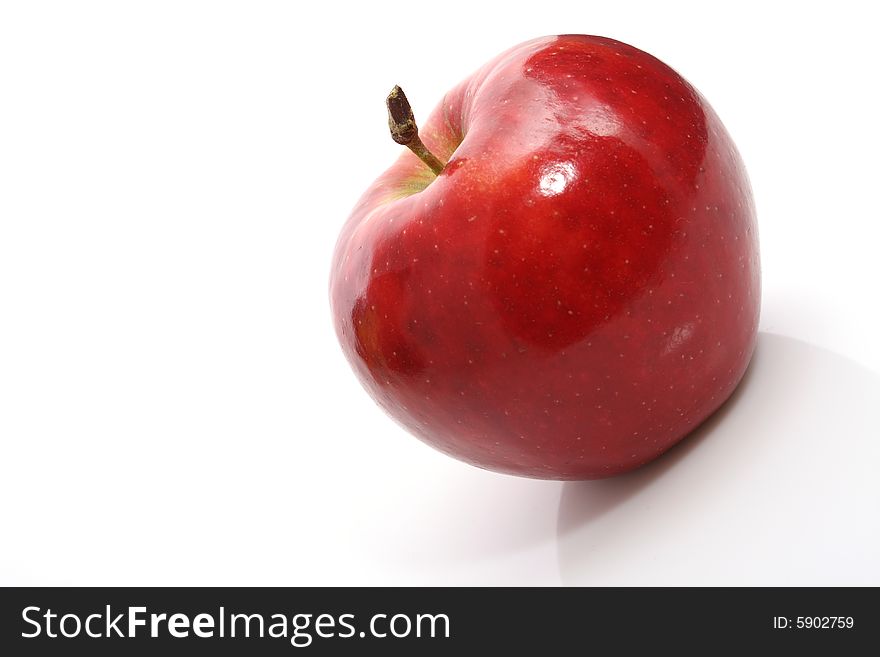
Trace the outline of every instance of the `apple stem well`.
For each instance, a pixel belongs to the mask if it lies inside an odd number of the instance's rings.
[[[389,127],[393,140],[397,143],[406,146],[417,156],[438,176],[443,170],[445,165],[433,154],[427,148],[421,140],[418,133],[418,129],[411,106],[400,86],[395,85],[386,100],[389,120]]]

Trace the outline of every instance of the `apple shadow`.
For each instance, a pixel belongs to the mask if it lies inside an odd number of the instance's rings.
[[[630,474],[607,480],[564,483],[557,518],[557,556],[562,583],[580,585],[848,585],[880,582],[880,489],[874,471],[880,452],[880,376],[837,354],[789,337],[760,332],[755,354],[747,373],[730,399],[682,442],[653,463]]]
[[[424,483],[408,487],[409,495],[393,503],[394,513],[378,518],[372,516],[369,529],[358,531],[360,548],[370,555],[371,565],[384,570],[381,585],[502,585],[514,578],[527,585],[556,581],[555,551],[556,515],[562,482],[533,480],[486,472],[456,463],[436,479],[437,486]]]

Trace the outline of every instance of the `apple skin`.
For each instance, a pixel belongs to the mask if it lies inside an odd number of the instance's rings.
[[[363,195],[341,233],[334,253],[330,285],[331,308],[339,341],[358,378],[382,408],[417,437],[448,455],[489,470],[542,479],[594,479],[620,474],[653,460],[688,434],[727,400],[743,375],[754,349],[760,302],[760,272],[754,205],[745,169],[731,138],[705,99],[672,69],[643,51],[610,39],[579,34],[533,39],[502,54],[448,93],[421,128],[423,142],[448,165],[437,177],[408,150]]]

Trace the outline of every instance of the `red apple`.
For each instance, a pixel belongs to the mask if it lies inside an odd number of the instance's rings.
[[[359,379],[381,407],[419,438],[443,452],[480,467],[511,474],[548,479],[592,479],[623,473],[656,458],[702,422],[728,398],[744,373],[754,348],[760,300],[759,258],[753,201],[745,169],[730,136],[705,99],[675,71],[645,52],[605,37],[569,35],[532,40],[505,52],[448,93],[420,130],[425,148],[439,159],[438,174],[408,150],[363,195],[341,232],[334,255],[330,287],[332,311],[339,340]]]

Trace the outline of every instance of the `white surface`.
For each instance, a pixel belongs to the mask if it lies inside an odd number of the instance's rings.
[[[743,2],[722,10],[703,3],[506,3],[502,15],[476,2],[416,3],[412,21],[393,3],[228,3],[224,2],[70,3],[3,3],[0,17],[0,584],[714,584],[880,584],[880,481],[877,477],[880,345],[877,171],[878,55],[873,22],[862,2],[790,6]],[[763,334],[754,368],[737,399],[696,438],[635,475],[610,481],[564,484],[491,475],[447,459],[403,433],[363,393],[336,346],[325,294],[334,237],[358,195],[399,152],[386,133],[383,96],[398,81],[423,117],[448,88],[498,52],[527,38],[561,31],[611,36],[648,50],[679,70],[709,98],[737,141],[751,175],[759,209],[764,285]],[[309,105],[322,95],[321,114]]]

